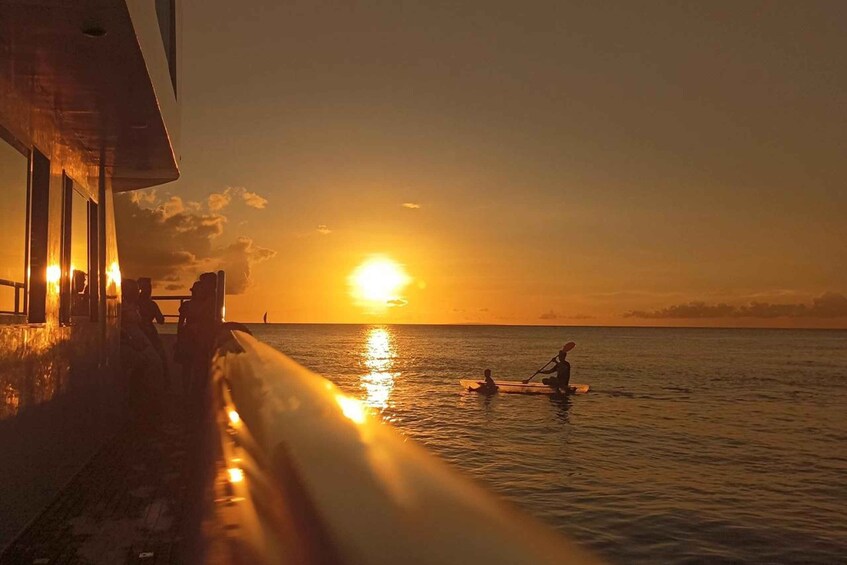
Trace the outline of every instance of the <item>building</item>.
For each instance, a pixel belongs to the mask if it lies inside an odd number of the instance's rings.
[[[113,194],[166,183],[179,177],[179,12],[176,0],[4,0],[0,6],[0,194],[3,202],[0,238],[0,443],[3,455],[0,459],[0,549],[35,516],[85,463],[122,419],[122,383],[118,360],[120,285],[120,263],[116,244]]]

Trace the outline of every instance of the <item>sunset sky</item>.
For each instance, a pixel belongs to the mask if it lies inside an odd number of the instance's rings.
[[[118,205],[124,276],[154,275],[175,293],[200,269],[226,267],[232,284],[228,318],[256,322],[266,310],[272,322],[342,322],[847,327],[847,113],[847,37],[843,30],[847,5],[840,2],[655,2],[650,6],[627,2],[384,2],[348,3],[183,1],[181,181],[120,199]],[[377,309],[350,295],[350,274],[369,257],[390,257],[406,271],[388,305]]]

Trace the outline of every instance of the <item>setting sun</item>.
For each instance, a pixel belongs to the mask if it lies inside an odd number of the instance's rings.
[[[391,305],[393,301],[401,301],[400,292],[412,281],[401,265],[386,257],[379,256],[370,258],[356,268],[349,278],[352,294],[360,303],[370,306],[385,307]]]

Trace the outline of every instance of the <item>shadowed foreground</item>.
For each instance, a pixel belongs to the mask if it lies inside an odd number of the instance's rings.
[[[199,535],[207,481],[203,480],[209,456],[214,450],[204,449],[204,419],[199,404],[189,408],[180,398],[169,395],[160,400],[164,406],[157,410],[153,409],[156,400],[144,396],[145,403],[135,403],[134,415],[70,482],[53,502],[4,552],[0,563],[186,563],[201,559]],[[172,346],[172,336],[162,336],[169,351]],[[177,375],[175,368],[171,367],[171,375]]]

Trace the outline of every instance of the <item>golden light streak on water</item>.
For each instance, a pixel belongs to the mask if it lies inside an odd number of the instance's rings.
[[[370,407],[382,410],[388,407],[390,395],[394,387],[394,380],[396,373],[392,372],[393,360],[396,355],[393,335],[388,328],[371,328],[368,332],[364,355],[364,365],[371,371],[361,377],[361,386],[364,390],[366,395],[364,402]]]

